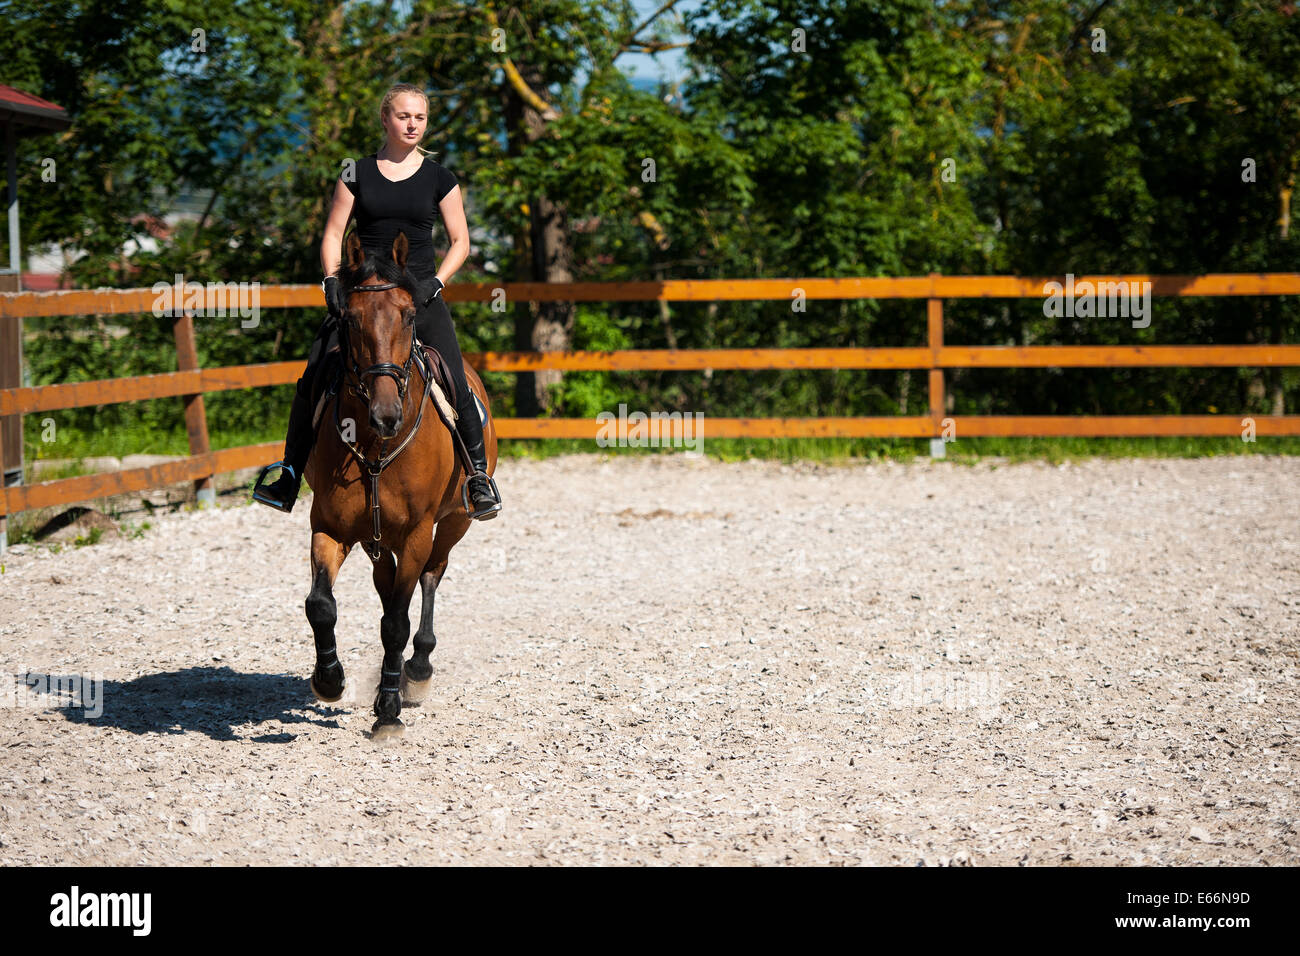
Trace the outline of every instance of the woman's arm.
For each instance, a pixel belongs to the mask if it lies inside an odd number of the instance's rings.
[[[354,203],[354,197],[351,191],[339,180],[336,187],[320,250],[320,259],[324,276],[337,275],[341,264],[343,238]]]
[[[451,245],[437,272],[437,277],[446,285],[464,263],[471,250],[469,234],[463,204],[462,189],[458,184],[442,200],[439,205],[442,217]]]

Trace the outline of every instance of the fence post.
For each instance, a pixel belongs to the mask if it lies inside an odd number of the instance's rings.
[[[930,442],[930,455],[932,459],[945,458],[945,442],[942,437],[942,420],[945,415],[945,386],[943,369],[938,367],[939,351],[943,345],[943,307],[941,298],[930,297],[927,301],[927,332],[928,344],[931,350],[931,363],[928,386],[930,414],[933,432]],[[932,280],[938,278],[938,273],[929,273]]]
[[[185,420],[191,457],[210,454],[209,437],[202,394],[182,395],[185,411]],[[199,367],[192,315],[180,308],[173,316],[178,371],[197,370]],[[208,475],[195,480],[196,498],[200,507],[215,504],[215,490],[212,476]]]
[[[21,415],[0,417],[0,557],[8,547],[6,507],[4,501],[4,488],[11,484],[20,485],[23,479],[23,419]],[[22,387],[22,319],[18,317],[0,317],[0,389]],[[0,276],[0,293],[21,292],[20,275],[11,273]]]

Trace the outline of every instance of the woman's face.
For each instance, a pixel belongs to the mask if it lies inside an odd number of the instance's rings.
[[[425,101],[422,97],[411,93],[405,93],[394,97],[390,104],[390,111],[384,119],[384,126],[389,142],[393,144],[408,147],[418,144],[423,137],[427,124],[427,109]]]

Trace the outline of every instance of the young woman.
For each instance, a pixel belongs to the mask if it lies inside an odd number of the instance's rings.
[[[337,342],[337,322],[345,309],[337,276],[341,262],[343,237],[350,216],[356,215],[358,235],[366,252],[388,255],[399,231],[405,232],[409,243],[407,270],[431,290],[426,303],[417,303],[416,330],[421,341],[438,349],[454,376],[459,408],[457,425],[476,470],[468,480],[472,517],[482,520],[495,517],[502,505],[487,477],[487,464],[482,427],[475,400],[465,380],[462,357],[451,315],[440,292],[468,258],[470,243],[461,190],[454,175],[432,159],[417,145],[427,129],[428,98],[413,84],[397,84],[384,96],[379,113],[387,141],[377,153],[364,157],[355,166],[355,178],[339,176],[320,251],[328,314],[311,348],[306,369],[296,387],[282,461],[263,469],[282,468],[281,476],[255,496],[258,501],[287,512],[292,510],[315,436],[311,424],[312,383],[326,352]],[[452,244],[439,267],[431,235],[439,212]]]

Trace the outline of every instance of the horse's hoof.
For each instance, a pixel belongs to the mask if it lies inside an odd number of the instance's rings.
[[[431,692],[432,684],[432,677],[421,681],[413,680],[404,669],[400,689],[403,703],[413,703],[417,704],[426,700]]]
[[[324,691],[317,683],[314,673],[310,680],[311,691],[318,701],[325,703],[334,703],[342,699],[345,689],[346,683],[339,685],[337,692],[332,696]]]
[[[371,736],[372,740],[378,743],[384,743],[399,740],[403,737],[405,726],[399,718],[387,718],[376,721],[372,727]]]

